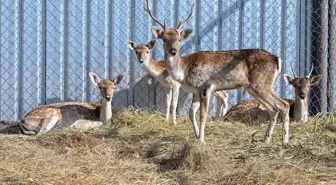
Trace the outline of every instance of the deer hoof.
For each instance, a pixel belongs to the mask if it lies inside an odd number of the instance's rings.
[[[207,89],[204,89],[202,93],[203,98],[207,96]]]
[[[283,144],[282,142],[282,147],[285,148],[293,148],[292,145],[289,144],[289,142],[284,142]]]
[[[196,131],[195,134],[196,139],[200,139],[199,132],[200,131]]]
[[[271,138],[270,137],[266,137],[264,141],[265,146],[266,145],[269,145],[271,140]]]
[[[206,143],[204,139],[199,139],[199,143],[202,145],[205,145]]]

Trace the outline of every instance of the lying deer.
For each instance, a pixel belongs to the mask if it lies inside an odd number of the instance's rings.
[[[169,120],[171,102],[172,100],[172,106],[173,124],[176,124],[176,110],[178,101],[179,91],[181,86],[179,82],[175,81],[168,73],[166,69],[164,61],[157,61],[151,57],[149,53],[151,49],[155,47],[156,43],[156,40],[152,40],[147,44],[137,44],[133,41],[129,41],[129,45],[130,49],[134,50],[136,54],[138,61],[143,64],[146,69],[150,75],[160,82],[160,83],[164,88],[166,95],[166,120]],[[223,91],[218,91],[214,93],[217,98],[218,102],[220,106],[219,110],[217,112],[217,117],[222,117],[226,114],[227,110],[227,94]],[[184,89],[182,85],[182,89],[186,91],[189,89]]]
[[[258,49],[252,49],[225,51],[200,51],[181,57],[180,52],[180,45],[181,41],[186,39],[192,34],[193,30],[189,29],[181,31],[182,26],[191,19],[193,12],[193,6],[187,19],[180,22],[176,28],[167,28],[165,22],[162,24],[152,13],[149,7],[149,2],[147,1],[147,6],[145,10],[155,22],[156,22],[164,29],[153,27],[152,32],[155,37],[163,41],[164,57],[167,70],[171,77],[194,94],[191,110],[200,106],[200,130],[195,118],[190,117],[193,124],[195,136],[202,142],[204,142],[205,133],[204,133],[211,93],[215,91],[231,89],[244,88],[253,96],[257,99],[268,109],[271,119],[265,137],[265,143],[269,143],[279,112],[285,116],[283,127],[283,145],[289,144],[289,105],[276,94],[273,89],[274,82],[281,70],[282,61],[279,57],[264,50]]]
[[[311,76],[312,71],[313,67],[308,75],[303,77],[298,77],[293,71],[294,77],[293,78],[286,74],[284,76],[285,81],[286,81],[295,88],[295,100],[288,99],[284,99],[290,106],[289,117],[296,122],[304,123],[308,121],[308,115],[309,117],[308,108],[308,96],[310,87],[315,85],[319,83],[322,77],[321,75]],[[225,117],[226,120],[233,121],[237,121],[248,124],[253,123],[263,123],[271,120],[270,119],[265,107],[256,100],[252,99],[253,100],[246,100],[239,103],[235,105],[230,109]]]
[[[32,110],[21,120],[20,125],[20,129],[23,134],[32,135],[36,135],[43,134],[53,129],[67,128],[84,129],[88,129],[97,127],[111,123],[112,115],[111,101],[116,87],[123,79],[123,75],[119,74],[114,80],[105,79],[101,80],[97,74],[93,73],[89,73],[90,78],[93,84],[98,86],[100,90],[100,105],[95,104],[86,102],[64,102],[46,105],[39,106]]]

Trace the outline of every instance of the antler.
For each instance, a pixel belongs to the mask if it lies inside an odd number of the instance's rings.
[[[193,14],[194,4],[193,2],[190,13],[188,17],[185,21],[181,22],[183,21],[179,22],[179,23],[177,27],[177,29],[183,28],[182,27],[185,23],[189,21]]]
[[[291,69],[294,76],[294,77],[298,77],[297,76],[294,70],[293,69],[292,64],[290,64]]]
[[[149,7],[149,4],[148,0],[146,0],[147,7],[143,9],[145,9],[145,10],[150,16],[153,20],[163,27],[164,30],[166,26],[165,22],[165,20],[163,25],[156,17],[154,17]]]
[[[311,69],[310,73],[306,76],[308,77],[309,79],[312,73],[314,68],[314,64],[310,65],[312,66]]]

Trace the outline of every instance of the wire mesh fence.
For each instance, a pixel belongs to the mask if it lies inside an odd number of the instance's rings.
[[[145,1],[125,0],[7,0],[1,1],[0,52],[0,120],[16,120],[21,118],[35,106],[63,101],[83,101],[98,102],[98,92],[89,80],[88,73],[92,71],[105,78],[112,78],[122,72],[126,77],[115,93],[113,100],[113,107],[124,107],[128,106],[145,107],[160,111],[165,108],[165,95],[162,85],[147,73],[142,64],[138,62],[133,52],[128,47],[127,42],[131,40],[140,43],[148,43],[152,38],[151,27],[155,24],[144,10]],[[165,20],[168,27],[175,27],[179,21],[187,16],[193,3],[195,3],[195,13],[191,21],[186,24],[183,28],[193,28],[194,32],[191,38],[182,42],[181,51],[182,55],[202,50],[224,50],[254,48],[261,48],[280,56],[284,62],[282,74],[293,75],[291,65],[297,75],[303,76],[308,74],[312,65],[314,66],[313,75],[322,74],[322,82],[312,88],[309,99],[311,113],[331,111],[336,105],[334,92],[336,88],[334,71],[335,55],[335,0],[310,1],[298,0],[293,1],[285,0],[176,0],[172,1],[154,0],[149,3],[154,14],[160,19]],[[295,98],[293,87],[287,84],[281,74],[275,82],[275,90],[282,98]],[[191,94],[180,91],[178,114],[187,114],[191,101]],[[250,99],[249,95],[239,90],[229,90],[229,105],[231,106],[243,99]],[[158,40],[157,45],[151,53],[154,59],[163,60],[162,41]],[[211,101],[210,114],[214,115],[217,104],[214,96]]]

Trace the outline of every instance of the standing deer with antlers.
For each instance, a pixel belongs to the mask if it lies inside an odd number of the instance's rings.
[[[149,73],[153,77],[160,82],[160,84],[164,87],[166,95],[166,120],[169,120],[170,107],[172,101],[173,124],[176,124],[176,110],[178,101],[179,91],[180,87],[181,87],[180,83],[176,81],[171,77],[166,69],[164,61],[157,61],[151,57],[149,53],[151,49],[155,47],[156,43],[156,40],[152,40],[147,44],[137,44],[133,41],[129,41],[129,45],[130,49],[134,50],[136,54],[138,61],[143,64],[146,69]],[[217,112],[217,117],[222,117],[226,114],[227,110],[227,94],[223,91],[217,91],[213,93],[217,97],[217,101],[220,106]],[[182,87],[182,89],[187,90]],[[197,115],[192,115],[195,117]]]
[[[311,86],[318,84],[322,77],[321,75],[311,76],[312,71],[313,69],[313,65],[310,72],[307,76],[301,77],[297,76],[293,70],[294,78],[293,78],[286,74],[284,74],[284,78],[288,83],[294,87],[295,91],[295,96],[294,100],[290,99],[284,99],[290,106],[289,117],[296,122],[304,123],[308,121],[309,112],[308,111],[308,94]],[[232,121],[236,121],[248,124],[255,123],[261,123],[265,122],[270,121],[269,114],[268,116],[267,109],[261,104],[260,104],[258,100],[253,99],[251,100],[245,100],[235,105],[230,109],[225,117],[226,120]]]
[[[273,87],[274,82],[281,70],[282,61],[279,57],[264,50],[258,49],[233,50],[229,51],[200,51],[187,55],[182,58],[180,54],[180,42],[188,38],[194,30],[188,29],[181,31],[182,26],[192,18],[194,4],[187,19],[179,23],[177,28],[166,28],[166,23],[162,24],[157,18],[153,16],[150,10],[148,1],[145,9],[152,19],[161,26],[164,30],[154,27],[152,29],[153,35],[157,38],[163,40],[164,56],[167,70],[174,80],[178,81],[182,85],[188,88],[188,91],[194,93],[192,109],[194,109],[200,105],[200,130],[196,120],[191,117],[194,129],[195,136],[202,142],[204,142],[205,133],[204,133],[211,94],[214,91],[230,89],[245,88],[248,92],[262,103],[268,110],[272,121],[269,123],[265,137],[265,144],[270,142],[273,130],[276,123],[279,112],[284,115],[283,134],[283,145],[289,144],[289,104],[283,100],[274,92]]]

